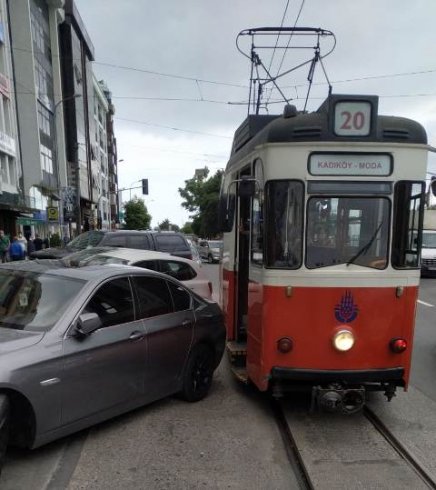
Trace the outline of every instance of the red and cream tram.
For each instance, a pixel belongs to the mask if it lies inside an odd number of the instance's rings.
[[[378,96],[334,95],[329,96],[315,113],[300,113],[292,106],[286,106],[282,116],[250,115],[235,133],[231,157],[225,171],[221,190],[220,213],[224,242],[221,276],[220,300],[225,316],[228,340],[227,348],[234,372],[242,379],[251,381],[262,391],[269,389],[277,396],[292,390],[311,389],[313,403],[322,408],[354,412],[364,404],[366,390],[383,391],[390,401],[397,387],[407,388],[410,372],[416,305],[420,273],[420,251],[428,148],[426,133],[420,124],[410,119],[378,115]]]

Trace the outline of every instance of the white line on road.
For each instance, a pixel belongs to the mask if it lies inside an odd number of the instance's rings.
[[[420,300],[417,300],[417,302],[423,305],[430,307],[434,307],[435,306],[431,304]]]

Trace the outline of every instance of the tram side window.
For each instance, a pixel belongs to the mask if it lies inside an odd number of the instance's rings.
[[[394,216],[392,262],[393,267],[398,268],[415,268],[419,267],[419,245],[421,242],[421,236],[420,223],[422,223],[424,196],[424,186],[423,182],[402,181],[396,184],[395,188],[394,211]]]
[[[267,239],[266,246],[266,267],[293,269],[299,268],[302,263],[303,214],[303,198],[304,190],[303,183],[298,181],[282,180],[270,181],[266,184],[266,235]]]

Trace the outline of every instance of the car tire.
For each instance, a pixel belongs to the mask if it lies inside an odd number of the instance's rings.
[[[0,394],[0,474],[3,467],[5,460],[6,452],[9,439],[10,419],[10,405],[8,397],[4,394]]]
[[[189,402],[196,402],[206,397],[210,389],[213,380],[214,364],[213,351],[207,346],[203,344],[199,344],[192,349],[192,350],[187,363],[183,377],[183,384],[180,394],[183,399]]]
[[[213,263],[213,257],[214,256],[210,255],[208,257],[208,263],[211,264]]]

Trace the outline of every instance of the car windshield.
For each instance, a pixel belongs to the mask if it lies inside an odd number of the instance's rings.
[[[76,250],[81,250],[98,245],[104,236],[104,233],[100,231],[90,231],[81,234],[68,243],[68,248]]]
[[[422,248],[436,248],[436,232],[430,233],[423,231],[422,240]]]
[[[82,261],[80,265],[83,266],[99,265],[110,264],[117,264],[128,265],[129,263],[128,259],[123,259],[121,258],[108,255],[95,255],[86,260]]]
[[[22,330],[47,331],[51,329],[68,308],[83,287],[85,281],[41,273],[37,273],[19,270],[5,269],[0,270],[0,327]]]
[[[90,258],[100,253],[114,249],[111,247],[91,247],[80,251],[69,254],[61,260],[64,265],[69,266],[77,267],[81,265],[81,262],[87,261]]]

